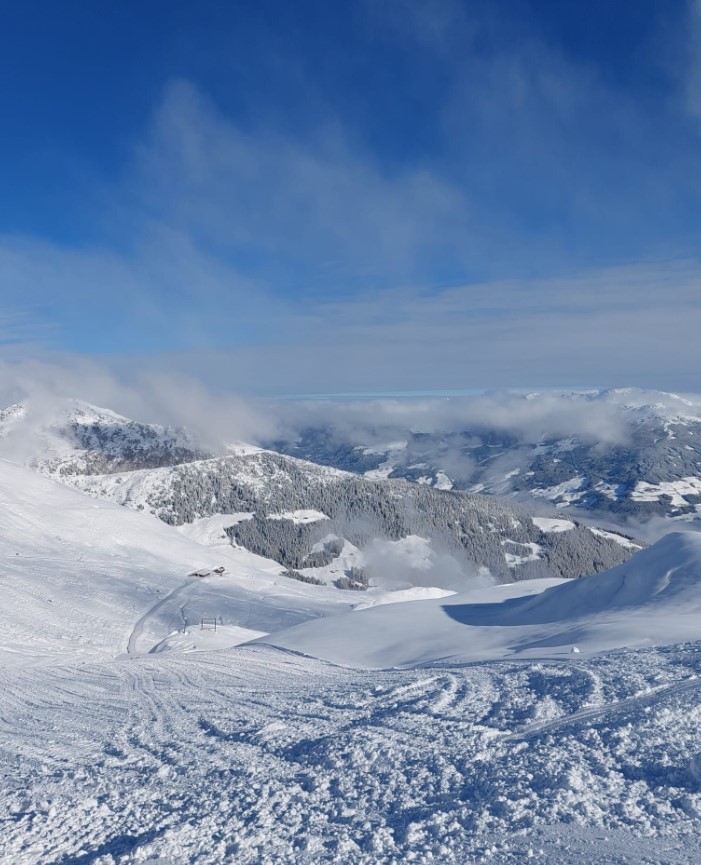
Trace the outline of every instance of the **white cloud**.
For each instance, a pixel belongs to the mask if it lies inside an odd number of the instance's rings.
[[[382,169],[367,153],[351,147],[340,126],[332,119],[305,143],[264,130],[244,132],[228,120],[200,91],[187,81],[174,81],[168,87],[145,144],[139,150],[134,186],[140,205],[159,219],[209,244],[219,243],[249,262],[259,256],[259,269],[279,279],[285,269],[293,268],[301,279],[332,279],[357,274],[371,279],[415,275],[427,250],[433,256],[437,247],[458,255],[469,227],[469,210],[462,193],[426,167]],[[269,264],[273,256],[278,256],[277,268]]]
[[[305,318],[270,307],[267,314],[277,321],[276,338],[258,346],[246,346],[214,356],[195,359],[201,370],[226,364],[228,383],[245,388],[251,385],[250,370],[255,370],[256,386],[260,392],[297,393],[454,388],[574,387],[635,385],[677,390],[696,389],[697,335],[701,327],[701,266],[695,262],[647,264],[584,274],[568,278],[463,286],[429,294],[404,291],[324,303],[307,303]]]
[[[621,396],[591,398],[585,394],[540,393],[528,394],[503,391],[463,397],[358,400],[348,402],[326,401],[279,404],[274,410],[281,428],[289,438],[308,426],[326,427],[341,442],[374,445],[401,438],[409,431],[433,434],[488,430],[502,431],[523,442],[534,443],[550,437],[562,438],[575,434],[585,440],[610,444],[626,441],[628,433],[627,423],[620,409]],[[442,468],[454,470],[459,462],[462,471],[470,471],[471,461],[465,462],[464,446],[452,451],[447,441],[446,459],[454,464]]]
[[[486,259],[528,271],[530,250],[535,258],[552,242],[551,233],[495,222],[471,200],[469,179],[474,176],[468,117],[481,118],[498,153],[551,165],[557,194],[587,197],[588,180],[576,178],[577,151],[569,147],[594,109],[637,136],[643,127],[591,71],[570,64],[530,34],[516,34],[520,50],[468,53],[463,66],[458,46],[463,36],[495,26],[466,15],[462,5],[448,0],[434,4],[405,4],[407,15],[384,3],[373,20],[403,30],[450,66],[448,93],[442,97],[442,144],[454,148],[443,160],[382,165],[329,115],[313,137],[297,138],[261,128],[240,128],[190,83],[178,80],[169,86],[130,168],[104,209],[120,212],[114,223],[130,228],[111,248],[66,248],[35,238],[0,237],[0,281],[7,310],[22,310],[31,328],[14,327],[14,342],[40,334],[47,345],[103,357],[105,365],[122,373],[137,365],[153,373],[190,375],[217,390],[274,393],[559,386],[636,385],[683,389],[695,388],[701,266],[698,261],[648,262],[601,269],[574,267],[572,276],[440,285],[438,274],[485,269]],[[548,136],[552,124],[568,130],[560,142]],[[489,187],[494,209],[511,206]],[[451,157],[458,157],[459,173],[450,175]],[[622,147],[612,164],[617,166],[628,151]],[[598,200],[601,219],[609,212]]]
[[[461,286],[430,293],[407,289],[327,301],[310,299],[299,307],[254,285],[221,261],[185,245],[168,257],[168,245],[133,262],[97,252],[85,258],[40,244],[12,250],[17,260],[14,303],[36,283],[57,288],[64,325],[76,327],[75,345],[87,340],[104,353],[105,365],[127,371],[137,366],[153,372],[178,372],[207,382],[216,390],[267,394],[472,388],[638,386],[690,391],[697,388],[698,333],[701,328],[701,264],[692,261],[650,263],[586,273],[561,279],[529,280]],[[194,283],[202,292],[201,302],[190,308],[153,295],[150,288],[157,281],[175,291],[191,291]],[[118,332],[141,337],[154,353],[117,356]],[[108,300],[105,308],[91,307],[91,294],[97,284]]]
[[[121,376],[92,359],[69,356],[38,360],[0,360],[0,408],[21,401],[30,406],[30,427],[39,428],[57,416],[68,400],[78,399],[115,411],[140,422],[187,427],[205,447],[216,450],[233,441],[254,441],[275,431],[275,420],[264,409],[231,393],[213,393],[203,384],[191,376],[175,372],[139,371],[131,370],[129,375]]]

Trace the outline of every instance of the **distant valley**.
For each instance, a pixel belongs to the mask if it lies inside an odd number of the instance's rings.
[[[633,389],[579,393],[537,393],[510,398],[507,411],[495,400],[497,419],[486,413],[459,426],[459,412],[442,428],[426,431],[395,423],[379,412],[377,422],[349,423],[342,420],[317,425],[301,426],[295,435],[269,442],[268,446],[294,456],[376,478],[401,478],[436,489],[460,490],[515,499],[572,513],[589,513],[622,526],[634,526],[655,517],[694,521],[701,513],[701,398]],[[548,412],[555,415],[574,416],[566,433],[550,431]],[[591,419],[584,430],[577,423],[589,413]],[[614,426],[615,434],[603,429],[604,423]],[[602,430],[596,430],[599,416]]]

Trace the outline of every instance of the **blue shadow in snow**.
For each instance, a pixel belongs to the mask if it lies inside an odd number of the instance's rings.
[[[124,834],[113,837],[92,850],[78,855],[67,854],[49,865],[89,865],[105,855],[118,856],[130,853],[142,845],[151,842],[160,836],[164,830],[158,830],[152,830],[139,834]]]

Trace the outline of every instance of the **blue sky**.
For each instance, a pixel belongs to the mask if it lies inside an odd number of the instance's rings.
[[[692,2],[511,0],[485,2],[374,0],[351,2],[225,2],[11,3],[0,10],[0,341],[6,360],[101,364],[122,378],[138,370],[193,374],[212,388],[267,394],[501,387],[627,385],[696,390],[701,289],[701,5]]]

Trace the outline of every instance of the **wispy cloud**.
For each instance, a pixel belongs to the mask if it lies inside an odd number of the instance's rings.
[[[51,328],[47,323],[37,321],[33,310],[20,308],[0,308],[0,344],[6,351],[11,348],[25,348],[30,345],[42,342],[50,336]]]
[[[263,345],[247,346],[199,360],[203,367],[215,364],[225,370],[228,381],[244,388],[251,384],[250,370],[254,370],[258,389],[263,392],[330,392],[445,388],[564,387],[637,385],[693,391],[696,385],[697,339],[701,318],[697,300],[701,291],[701,264],[690,262],[676,265],[666,263],[620,268],[562,279],[471,285],[453,288],[427,296],[406,291],[310,306],[304,318],[282,315],[277,319],[280,338]]]
[[[201,377],[217,389],[269,394],[449,388],[609,386],[632,385],[695,390],[700,322],[701,264],[695,261],[650,263],[583,273],[559,279],[527,280],[464,285],[430,292],[407,288],[330,300],[307,298],[302,308],[242,275],[234,268],[186,244],[177,246],[169,259],[166,245],[151,257],[126,261],[107,253],[82,257],[42,245],[26,245],[14,300],[18,303],[23,286],[47,284],[46,302],[67,329],[78,320],[72,350],[88,347],[114,369],[176,370]],[[174,300],[178,292],[201,292],[200,299],[188,306]],[[131,353],[120,349],[120,332],[136,342]],[[14,321],[15,338],[19,338],[18,321]],[[163,294],[152,293],[157,283]]]
[[[502,22],[484,6],[445,2],[364,4],[366,26],[373,39],[410,46],[416,65],[437,75],[435,106],[421,100],[416,130],[431,126],[431,148],[398,147],[392,161],[345,123],[343,111],[330,106],[312,130],[289,132],[268,121],[242,123],[189,81],[169,83],[124,172],[107,184],[103,202],[108,231],[101,247],[62,246],[38,237],[0,237],[0,284],[7,309],[31,309],[30,322],[6,324],[13,341],[42,337],[46,348],[97,356],[121,378],[138,367],[155,375],[173,371],[202,378],[214,389],[269,393],[633,384],[686,389],[695,388],[701,264],[678,253],[694,248],[694,207],[680,206],[698,163],[698,140],[657,128],[655,112],[604,77],[595,65],[565,54],[521,18]],[[675,92],[686,107],[667,110],[692,114],[697,87],[693,70]],[[693,2],[686,48],[696,57],[701,6]],[[598,260],[631,261],[625,265],[597,265]],[[650,258],[658,252],[675,253],[669,260]]]
[[[224,445],[237,441],[256,441],[274,434],[278,423],[272,414],[252,401],[243,399],[230,392],[213,392],[193,376],[173,370],[165,372],[135,369],[116,371],[92,359],[71,355],[61,357],[54,355],[38,359],[0,359],[0,409],[20,401],[29,406],[30,423],[22,428],[22,437],[61,416],[70,400],[79,399],[117,412],[137,421],[186,427],[194,434],[203,446],[216,452]],[[31,454],[32,442],[18,442],[14,450],[25,448]]]
[[[462,192],[428,168],[416,167],[384,172],[369,154],[350,147],[342,127],[330,117],[313,139],[302,142],[265,130],[243,132],[235,126],[191,83],[177,80],[168,87],[145,144],[139,149],[135,180],[139,204],[155,218],[193,237],[209,248],[217,247],[238,260],[239,266],[265,274],[271,280],[314,282],[359,276],[382,283],[403,276],[426,275],[426,258],[441,250],[454,257],[460,254],[470,228],[469,207]]]

